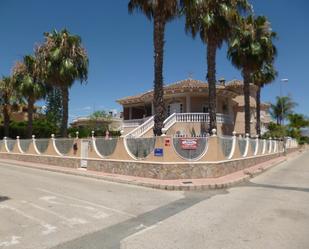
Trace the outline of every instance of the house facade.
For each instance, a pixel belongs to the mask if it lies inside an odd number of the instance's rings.
[[[164,122],[164,132],[168,135],[205,135],[208,130],[209,117],[208,110],[208,84],[202,81],[191,79],[187,79],[175,83],[164,86],[164,99],[166,111],[166,118]],[[217,133],[221,135],[231,135],[234,130],[239,134],[244,134],[244,106],[243,85],[242,81],[236,80],[228,82],[221,80],[217,85]],[[120,99],[117,102],[123,106],[123,132],[124,136],[141,137],[152,136],[154,108],[153,103],[153,91],[149,91],[144,93]],[[250,88],[251,124],[251,136],[254,136],[256,131],[256,95],[257,87],[251,83]],[[261,119],[262,130],[266,130],[268,125],[271,120],[268,114],[268,105],[263,103],[261,107]]]
[[[15,104],[11,106],[10,107],[10,119],[11,121],[20,122],[28,121],[28,109],[27,105],[21,105]],[[34,106],[33,113],[33,119],[38,119],[44,117],[44,116],[42,113],[42,107],[38,106]]]
[[[109,112],[108,110],[106,117],[93,117],[89,116],[83,117],[78,117],[73,120],[69,125],[73,128],[90,128],[94,130],[98,128],[106,128],[110,131],[119,131],[122,129],[122,125],[123,121],[121,115],[115,110],[110,110]]]

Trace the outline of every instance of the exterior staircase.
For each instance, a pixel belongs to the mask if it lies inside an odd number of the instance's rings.
[[[168,117],[164,122],[164,126],[163,131],[164,133],[169,129],[176,123],[208,123],[209,121],[209,114],[207,113],[174,113]],[[124,136],[124,137],[129,138],[136,138],[141,137],[151,130],[154,126],[154,116],[152,116],[139,126]],[[217,123],[231,124],[232,120],[230,116],[223,114],[217,114]]]

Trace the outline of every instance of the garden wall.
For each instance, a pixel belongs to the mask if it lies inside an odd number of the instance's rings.
[[[115,138],[65,139],[58,139],[53,137],[49,139],[16,140],[6,139],[0,141],[0,158],[60,166],[64,167],[75,168],[85,167],[89,170],[111,173],[159,179],[180,179],[209,178],[218,177],[238,171],[282,155],[284,146],[288,152],[297,150],[298,146],[294,140],[286,141],[285,146],[279,141],[254,139],[232,136],[228,136],[224,137],[220,136],[185,138],[166,136],[165,137],[133,138]]]

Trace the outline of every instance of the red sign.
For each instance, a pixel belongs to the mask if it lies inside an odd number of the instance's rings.
[[[198,145],[198,140],[195,138],[184,138],[180,139],[181,148],[185,150],[196,150]]]
[[[170,138],[166,138],[165,141],[165,146],[168,147],[171,145],[171,139]]]

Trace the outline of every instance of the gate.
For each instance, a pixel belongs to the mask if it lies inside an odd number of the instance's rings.
[[[80,167],[83,168],[87,168],[88,156],[89,147],[89,143],[91,143],[91,141],[89,140],[81,140],[81,156]]]

